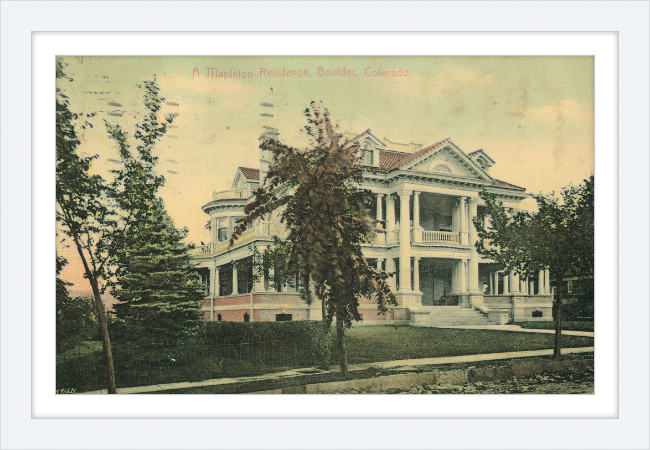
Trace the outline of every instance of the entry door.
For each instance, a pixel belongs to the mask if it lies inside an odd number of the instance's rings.
[[[451,291],[451,267],[446,264],[441,263],[435,265],[435,268],[433,280],[433,299],[435,305],[442,305],[440,300],[444,295],[448,295]]]
[[[434,267],[431,259],[422,258],[420,261],[419,276],[420,280],[420,284],[419,288],[422,293],[422,304],[425,306],[434,306]]]

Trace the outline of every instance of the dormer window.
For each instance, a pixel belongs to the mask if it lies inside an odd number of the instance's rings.
[[[374,148],[373,144],[369,141],[365,141],[363,145],[361,163],[367,166],[374,166]]]
[[[496,163],[481,149],[478,150],[470,153],[467,155],[476,162],[479,167],[486,172]]]

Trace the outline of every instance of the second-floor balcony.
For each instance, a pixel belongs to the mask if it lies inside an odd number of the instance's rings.
[[[461,232],[435,231],[429,231],[421,229],[410,228],[410,240],[411,244],[442,246],[457,246],[461,245]],[[398,229],[387,231],[380,229],[370,238],[369,244],[373,246],[394,245],[400,243],[400,230]]]
[[[220,242],[214,242],[200,246],[190,251],[191,256],[200,258],[216,256],[230,250],[244,246],[255,240],[271,240],[274,236],[283,237],[287,236],[285,227],[281,224],[266,222],[261,222],[246,230],[231,244],[230,238]]]
[[[253,194],[252,190],[246,189],[230,189],[232,190],[219,191],[215,191],[212,196],[213,200],[234,199],[242,199],[244,200],[250,198]]]

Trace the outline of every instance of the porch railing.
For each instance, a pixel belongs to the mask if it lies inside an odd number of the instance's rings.
[[[241,234],[238,239],[233,242],[232,247],[230,243],[230,236],[227,240],[219,242],[213,242],[205,245],[199,246],[189,253],[193,256],[211,256],[220,254],[232,248],[238,248],[251,242],[257,237],[269,238],[274,236],[278,236],[282,238],[286,237],[286,228],[280,224],[274,223],[262,222],[253,227],[248,229]]]
[[[460,243],[459,233],[439,231],[422,231],[422,243]]]
[[[213,200],[230,199],[246,199],[250,198],[253,194],[252,190],[246,189],[233,189],[229,190],[216,192],[213,192]]]

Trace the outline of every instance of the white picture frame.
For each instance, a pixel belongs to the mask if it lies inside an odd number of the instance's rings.
[[[328,2],[314,3],[280,2],[169,2],[61,3],[2,2],[2,410],[2,448],[466,448],[648,448],[648,109],[648,2],[486,2],[467,4],[456,2]],[[597,241],[602,222],[608,238],[603,255],[620,263],[601,264],[597,247],[597,269],[610,278],[605,288],[618,295],[618,308],[607,309],[619,318],[620,328],[610,327],[605,339],[596,338],[596,348],[609,348],[605,362],[618,361],[618,371],[608,368],[618,389],[614,398],[610,395],[599,419],[578,418],[566,396],[549,397],[547,408],[562,405],[560,413],[533,417],[516,409],[518,400],[499,396],[492,400],[507,412],[486,421],[471,413],[434,420],[401,414],[402,420],[370,418],[352,407],[340,414],[335,408],[327,420],[304,420],[311,414],[299,409],[298,395],[281,398],[291,404],[284,419],[264,420],[255,412],[235,419],[217,405],[210,407],[219,419],[205,419],[183,408],[174,411],[189,420],[145,417],[169,417],[171,398],[153,395],[147,407],[161,414],[139,414],[137,397],[59,396],[41,416],[36,405],[45,386],[32,381],[32,367],[54,363],[54,358],[32,352],[32,340],[43,339],[41,328],[31,321],[33,299],[54,286],[54,279],[41,276],[55,267],[46,229],[54,227],[53,173],[47,174],[48,163],[36,149],[41,136],[54,135],[53,108],[44,109],[39,102],[54,104],[54,54],[111,54],[94,47],[93,37],[81,40],[69,34],[70,48],[62,41],[38,41],[44,31],[79,32],[89,29],[114,33],[108,48],[136,53],[143,47],[132,45],[145,31],[294,32],[303,31],[362,32],[375,39],[393,32],[455,32],[448,39],[465,46],[477,45],[488,36],[476,32],[497,32],[493,54],[501,54],[515,36],[505,32],[572,32],[586,45],[609,33],[618,45],[619,102],[610,103],[599,125],[599,102],[617,91],[596,81],[596,171],[609,174],[605,195],[597,198]],[[193,396],[197,410],[207,403],[248,402],[246,407],[254,411],[255,402],[265,402],[268,411],[280,400]],[[369,410],[399,412],[399,407],[428,408],[428,404],[405,404],[377,396],[364,396],[377,398],[366,405]],[[301,51],[339,54],[346,48],[326,41],[335,35],[319,34],[312,47]],[[145,54],[176,54],[172,42],[160,34],[156,35],[158,51],[149,46]],[[599,133],[609,133],[618,105],[619,123],[607,137],[611,149],[599,154]],[[553,52],[570,35],[538,33]],[[389,54],[408,53],[389,38],[381,51]],[[457,400],[468,412],[482,399],[462,399]],[[50,77],[50,85],[31,84],[30,63],[35,78]],[[316,411],[330,399],[310,397]],[[207,54],[204,46],[183,49],[190,54]],[[223,54],[241,54],[241,47],[234,46]],[[519,54],[536,54],[534,48],[522,48]],[[232,39],[251,40],[251,35],[237,34]],[[53,411],[69,411],[53,421]],[[43,117],[51,126],[36,127]],[[31,237],[27,224],[30,219],[35,232]],[[614,214],[618,197],[618,230]],[[347,397],[345,402],[353,406],[357,398]],[[114,417],[106,420],[88,420],[94,417]],[[618,337],[619,348],[608,339]],[[610,152],[618,148],[618,159]],[[448,54],[444,48],[434,54]]]

